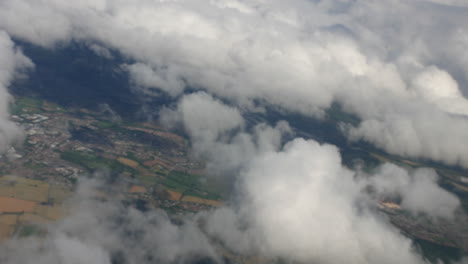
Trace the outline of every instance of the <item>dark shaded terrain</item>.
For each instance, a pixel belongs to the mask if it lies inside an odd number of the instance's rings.
[[[15,42],[22,49],[24,54],[35,63],[35,69],[28,73],[28,77],[14,82],[10,89],[14,95],[23,96],[36,96],[46,100],[51,101],[66,107],[96,108],[100,104],[106,103],[121,116],[135,118],[143,103],[152,106],[157,106],[167,101],[166,97],[162,94],[150,102],[145,102],[131,87],[127,72],[121,68],[122,64],[132,62],[116,52],[112,52],[112,58],[105,58],[97,55],[85,45],[73,42],[61,45],[52,49],[43,48],[19,41]]]

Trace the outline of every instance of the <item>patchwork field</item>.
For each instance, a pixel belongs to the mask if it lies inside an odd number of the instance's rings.
[[[4,176],[0,178],[0,240],[7,238],[21,230],[23,226],[28,225],[42,224],[60,219],[66,210],[62,207],[62,203],[71,195],[71,191],[62,186],[52,185],[38,180],[34,180],[20,177],[8,176]]]

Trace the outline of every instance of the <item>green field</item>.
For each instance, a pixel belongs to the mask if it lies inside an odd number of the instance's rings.
[[[41,99],[29,97],[16,97],[15,101],[13,103],[10,107],[10,112],[15,115],[26,114],[38,113],[42,113],[43,111],[42,107],[43,103]]]
[[[121,172],[126,171],[132,173],[137,173],[133,168],[126,166],[119,162],[115,160],[102,157],[90,153],[86,153],[75,151],[66,151],[61,153],[61,157],[62,159],[82,166],[91,171],[102,169],[108,169],[115,172]]]
[[[202,176],[183,172],[179,171],[172,171],[168,176],[162,183],[164,185],[168,188],[174,190],[183,194],[197,197],[207,199],[220,200],[221,196],[216,188],[204,184],[200,181]]]

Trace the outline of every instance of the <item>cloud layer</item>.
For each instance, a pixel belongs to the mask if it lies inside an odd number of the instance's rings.
[[[151,95],[151,88],[157,88],[173,96],[180,95],[188,87],[201,89],[240,105],[246,109],[253,109],[259,100],[290,110],[320,117],[333,101],[343,104],[346,110],[359,116],[364,121],[359,127],[349,132],[351,137],[368,141],[394,154],[419,158],[425,158],[468,167],[468,152],[458,142],[467,142],[466,128],[467,124],[468,102],[462,93],[466,93],[468,60],[464,51],[468,44],[465,15],[468,8],[456,1],[415,1],[409,2],[394,0],[382,2],[361,1],[302,1],[248,1],[234,0],[138,1],[110,0],[70,2],[46,0],[5,0],[0,5],[0,27],[16,37],[40,45],[52,47],[57,43],[72,40],[91,42],[120,51],[136,63],[122,66],[130,72],[134,83]],[[417,17],[410,21],[405,17]]]
[[[17,69],[33,64],[14,47],[9,36],[49,48],[61,43],[75,41],[87,43],[98,56],[110,57],[110,50],[117,50],[131,61],[121,66],[131,74],[132,82],[144,96],[153,96],[152,88],[158,89],[179,100],[176,106],[161,111],[161,122],[171,125],[181,125],[190,137],[195,154],[207,160],[209,171],[216,175],[233,176],[236,186],[230,205],[212,212],[204,212],[175,226],[163,212],[142,213],[117,203],[89,201],[90,192],[79,193],[72,214],[50,230],[46,238],[9,241],[1,250],[1,263],[110,263],[117,253],[129,263],[182,263],[194,257],[209,257],[220,262],[213,240],[236,252],[311,263],[425,263],[407,239],[375,210],[379,197],[396,196],[402,200],[402,207],[416,214],[452,218],[459,205],[459,200],[438,186],[435,172],[425,169],[409,172],[387,164],[375,175],[362,175],[343,167],[337,147],[320,144],[312,140],[296,139],[284,144],[282,137],[292,131],[285,121],[274,125],[260,124],[247,129],[241,113],[259,110],[265,105],[320,118],[333,102],[338,102],[344,110],[358,116],[363,121],[357,126],[344,126],[344,131],[350,139],[367,141],[391,153],[416,158],[430,159],[468,168],[468,149],[462,142],[468,142],[468,87],[468,62],[467,7],[458,1],[337,1],[289,1],[195,0],[173,1],[123,0],[67,1],[47,0],[2,0],[0,4],[0,28],[6,32],[0,35],[0,151],[14,141],[17,129],[8,119],[8,87]],[[376,191],[376,196],[366,191],[369,185]],[[197,92],[185,96],[188,90]]]
[[[223,207],[192,215],[178,216],[178,222],[171,221],[164,212],[151,209],[145,212],[140,212],[122,201],[120,185],[86,180],[80,183],[76,196],[68,205],[70,214],[56,224],[50,226],[45,236],[13,239],[0,247],[0,262],[5,263],[64,263],[68,264],[93,263],[188,263],[201,259],[222,263],[222,247],[243,256],[253,256],[271,260],[280,259],[302,263],[426,263],[408,238],[402,235],[376,208],[380,198],[401,196],[402,207],[410,212],[435,217],[452,218],[459,205],[458,199],[437,185],[437,176],[432,170],[420,169],[410,173],[394,165],[384,165],[373,176],[353,171],[343,166],[339,150],[334,146],[298,138],[283,144],[282,137],[292,132],[286,122],[279,122],[274,128],[262,123],[253,128],[246,128],[238,109],[227,105],[203,92],[183,96],[174,109],[166,109],[161,116],[169,123],[182,125],[190,137],[195,153],[207,159],[211,172],[234,178],[235,186],[233,196]],[[214,111],[216,123],[206,119],[207,114]]]

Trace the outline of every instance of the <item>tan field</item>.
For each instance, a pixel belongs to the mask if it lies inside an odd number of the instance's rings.
[[[10,176],[5,176],[0,178],[0,196],[10,197],[19,199],[32,201],[39,202],[48,202],[48,193],[49,187],[48,183],[36,180],[29,179],[20,177]]]
[[[72,192],[68,189],[61,186],[54,185],[50,185],[49,190],[49,200],[53,201],[54,204],[59,204],[63,203],[63,201],[67,199],[71,196]]]
[[[0,186],[0,196],[13,197],[15,196],[15,189],[14,187],[6,186]]]
[[[19,217],[19,222],[23,223],[22,224],[26,223],[31,224],[31,223],[38,224],[44,224],[48,222],[48,220],[43,217],[39,215],[28,213],[27,213],[20,216]]]
[[[400,209],[400,205],[396,204],[397,203],[387,202],[382,202],[381,205],[387,208],[394,209]]]
[[[118,157],[120,158],[117,158],[117,162],[118,161],[123,164],[130,167],[135,168],[137,168],[139,165],[139,163],[133,160],[122,157]]]
[[[145,187],[136,185],[134,185],[127,191],[130,193],[146,193],[147,191]]]
[[[144,165],[148,167],[152,167],[156,165],[159,165],[165,168],[168,168],[172,166],[172,165],[167,162],[160,159],[156,159],[154,160],[146,161],[145,160]]]
[[[8,197],[0,197],[0,213],[9,213],[32,212],[37,203],[32,201],[21,200],[19,199]]]
[[[169,195],[168,199],[171,200],[175,201],[179,201],[182,196],[182,194],[178,192],[170,190],[167,190],[167,192]]]
[[[63,210],[62,206],[49,206],[37,205],[34,211],[34,213],[40,216],[49,220],[57,220],[61,218],[64,214],[64,208]]]
[[[158,136],[159,136],[172,141],[180,145],[181,145],[184,143],[184,139],[181,137],[172,133],[162,131],[158,131],[151,129],[144,128],[138,127],[132,127],[128,126],[124,128],[126,128],[130,130],[139,131],[140,131]]]
[[[204,204],[212,206],[220,206],[222,203],[220,201],[204,199],[202,198],[191,196],[184,196],[182,199],[183,202],[191,202],[195,203]]]
[[[17,222],[18,217],[17,215],[13,215],[9,214],[11,215],[0,215],[0,224],[9,225],[15,225]]]

